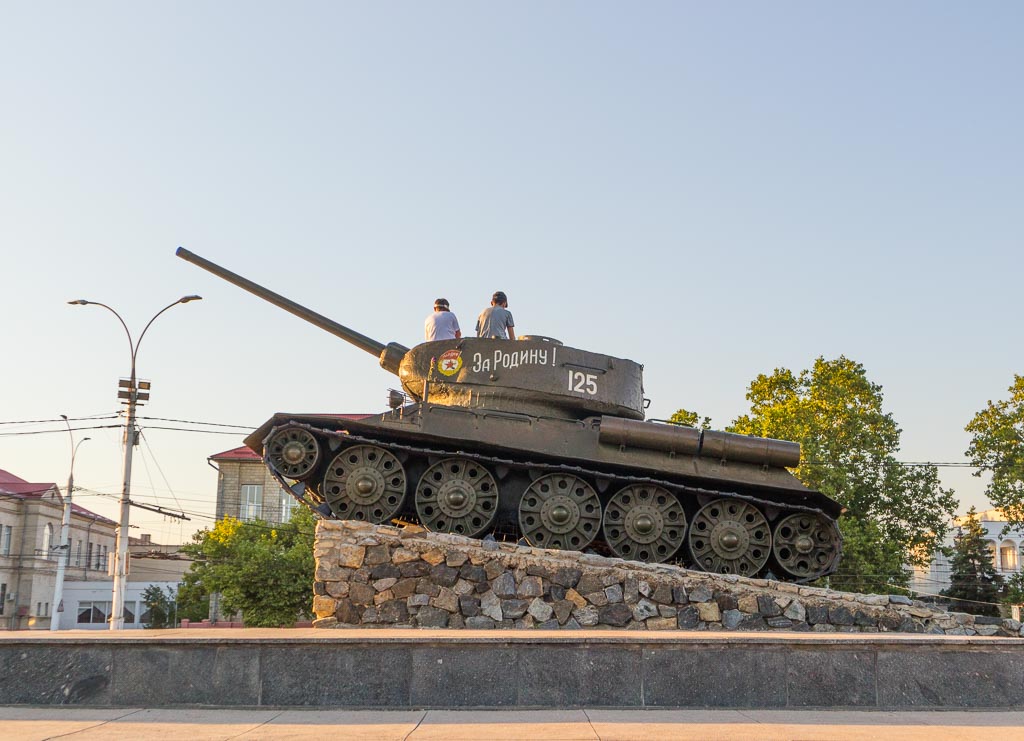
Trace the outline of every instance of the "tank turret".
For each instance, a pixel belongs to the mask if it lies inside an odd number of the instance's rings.
[[[676,561],[713,572],[754,576],[768,570],[800,582],[827,575],[837,567],[842,543],[834,519],[842,512],[838,503],[805,487],[785,469],[800,464],[800,446],[795,443],[644,421],[643,367],[634,361],[570,347],[549,337],[525,336],[516,341],[474,338],[425,342],[410,348],[396,342],[383,344],[180,247],[176,255],[377,357],[382,368],[398,376],[410,403],[397,402],[390,411],[359,420],[329,415],[277,414],[246,439],[285,488],[322,516],[381,522],[397,519],[417,521],[428,529],[478,537],[488,532],[549,548],[587,548],[642,561]]]

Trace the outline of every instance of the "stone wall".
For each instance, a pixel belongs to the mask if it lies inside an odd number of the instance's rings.
[[[360,626],[489,629],[498,628],[757,631],[774,630],[829,632],[897,632],[995,636],[1024,636],[1021,622],[945,612],[900,595],[853,594],[785,583],[693,571],[670,565],[640,563],[569,551],[548,550],[429,532],[415,526],[400,528],[358,522],[319,521],[316,529],[314,601],[315,627]]]

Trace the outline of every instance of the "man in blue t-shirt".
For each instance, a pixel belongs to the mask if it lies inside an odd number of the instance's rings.
[[[506,294],[501,291],[496,291],[492,297],[491,306],[485,309],[478,318],[476,326],[477,337],[507,339],[515,340],[516,336],[514,332],[514,321],[511,313],[507,308],[508,304]]]

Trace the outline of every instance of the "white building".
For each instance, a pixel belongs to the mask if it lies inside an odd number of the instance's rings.
[[[991,552],[993,564],[997,572],[1006,578],[1021,570],[1024,541],[1024,534],[1014,531],[1002,534],[1007,524],[1005,517],[1000,510],[987,510],[977,514]],[[950,559],[940,552],[936,552],[931,564],[926,567],[914,567],[910,588],[921,595],[936,595],[950,586],[950,576],[951,568]],[[947,535],[944,546],[953,547],[958,527],[966,523],[966,516],[955,518],[953,528]]]

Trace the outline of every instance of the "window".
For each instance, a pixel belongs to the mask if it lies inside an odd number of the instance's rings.
[[[93,543],[89,542],[87,545],[87,552],[85,564],[86,569],[90,568],[92,563]]]
[[[41,602],[37,602],[36,610],[35,615],[37,616],[41,616],[42,612],[42,604]]]
[[[2,539],[0,539],[0,555],[8,556],[11,552],[12,542],[12,526],[6,524],[2,529]]]
[[[262,485],[243,485],[241,488],[241,503],[240,520],[247,521],[261,518],[262,514],[262,509],[263,489]]]
[[[1011,541],[1005,541],[1000,547],[999,556],[1000,563],[999,568],[1003,571],[1016,571],[1018,566],[1017,551],[1017,546]]]
[[[108,547],[103,545],[102,552],[102,559],[100,564],[98,567],[105,571],[109,570],[108,563],[109,565],[108,556]]]
[[[125,624],[135,624],[136,605],[135,601],[126,601],[123,610]]]
[[[80,539],[77,543],[77,546],[75,560],[75,566],[81,566],[82,548],[82,542]]]
[[[53,530],[52,524],[47,523],[43,530],[42,557],[48,559],[52,557],[51,548],[52,544]]]
[[[98,543],[95,550],[95,560],[93,568],[97,570],[101,569],[102,557],[102,549]]]
[[[295,498],[284,489],[279,489],[279,502],[280,522],[285,523],[289,522],[297,502]]]
[[[107,623],[111,610],[111,602],[91,601],[83,601],[78,603],[78,607],[77,624],[103,624]]]
[[[6,601],[7,583],[0,583],[0,615],[4,615],[4,606]]]

